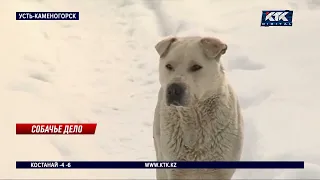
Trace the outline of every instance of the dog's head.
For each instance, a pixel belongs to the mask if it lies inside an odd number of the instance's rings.
[[[224,82],[224,71],[220,59],[221,56],[226,53],[227,45],[222,42],[218,39],[211,37],[169,37],[157,43],[155,47],[160,57],[159,69],[160,81],[161,86],[164,90],[167,105],[180,106],[187,106],[200,99],[204,98],[206,95],[217,92],[218,90]]]

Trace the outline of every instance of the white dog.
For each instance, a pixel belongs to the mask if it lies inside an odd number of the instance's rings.
[[[226,79],[224,70],[220,61],[220,57],[226,53],[227,45],[223,43],[218,39],[211,37],[170,37],[159,42],[155,47],[160,57],[159,70],[161,87],[158,96],[158,102],[155,111],[153,136],[157,159],[159,161],[236,161],[240,159],[242,149],[243,129],[242,116],[237,98],[233,90]],[[236,169],[157,169],[157,179],[231,179]]]

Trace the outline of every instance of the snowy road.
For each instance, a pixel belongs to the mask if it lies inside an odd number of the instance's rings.
[[[223,61],[227,68],[229,78],[239,95],[244,114],[246,125],[244,160],[304,160],[308,163],[305,170],[294,171],[256,170],[243,170],[236,173],[234,179],[311,178],[320,178],[320,123],[319,119],[320,99],[319,67],[320,13],[320,0],[272,0],[266,1],[242,0],[203,0],[197,3],[193,0],[97,0],[93,1],[81,0],[8,0],[0,8],[0,20],[2,24],[0,36],[1,42],[0,99],[1,97],[0,132],[2,149],[0,178],[39,178],[87,178],[150,179],[155,177],[155,170],[75,170],[61,171],[15,170],[15,160],[155,160],[152,136],[152,124],[154,107],[159,86],[157,72],[158,58],[153,45],[166,35],[211,35],[219,37],[229,45],[229,49]],[[34,123],[53,123],[98,122],[96,136],[15,136],[15,123]],[[80,21],[15,21],[14,17],[15,11],[80,11]],[[294,9],[294,27],[260,27],[261,11],[270,9]]]

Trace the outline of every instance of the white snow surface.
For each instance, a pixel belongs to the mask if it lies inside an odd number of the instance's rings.
[[[0,19],[1,23],[0,44],[1,48],[0,59],[0,96],[1,100],[0,127],[1,147],[0,178],[15,179],[73,178],[86,179],[155,179],[155,170],[15,170],[15,160],[155,160],[152,133],[153,112],[159,87],[158,78],[158,56],[153,46],[164,37],[170,35],[211,35],[220,38],[230,46],[222,60],[227,68],[228,77],[238,94],[242,106],[245,123],[245,144],[242,160],[304,160],[306,165],[304,170],[238,170],[233,179],[320,179],[320,121],[319,117],[320,87],[319,55],[320,45],[320,0],[270,0],[266,1],[250,0],[161,0],[94,0],[6,0],[0,7]],[[94,122],[98,124],[96,134],[92,136],[41,136],[15,135],[15,123],[81,123]],[[15,21],[15,11],[80,11],[80,21]],[[294,9],[294,22],[292,27],[260,27],[261,10]]]

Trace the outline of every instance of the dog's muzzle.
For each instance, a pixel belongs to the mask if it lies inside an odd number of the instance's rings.
[[[183,106],[185,104],[184,97],[185,99],[186,90],[186,86],[182,84],[178,83],[174,83],[172,84],[171,84],[167,87],[166,94],[167,105]]]

